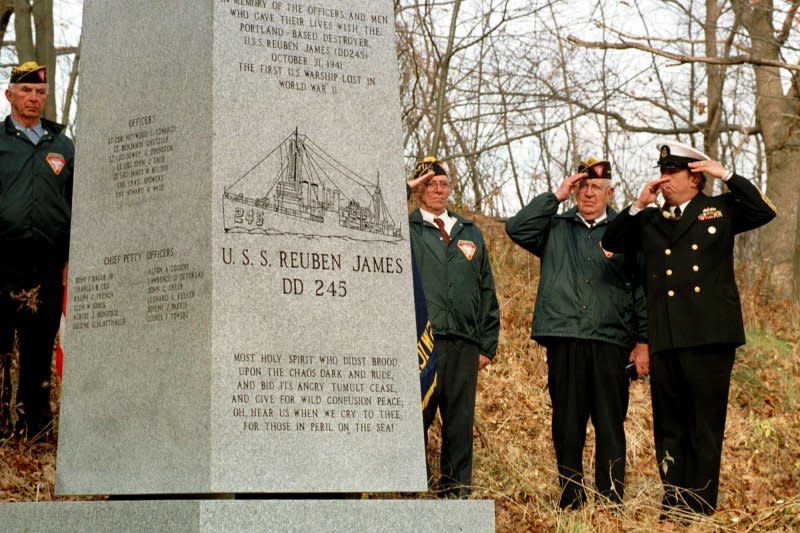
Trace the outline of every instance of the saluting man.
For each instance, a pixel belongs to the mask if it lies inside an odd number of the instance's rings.
[[[409,229],[413,253],[419,270],[438,357],[438,379],[433,401],[439,410],[442,422],[441,479],[441,496],[466,498],[471,492],[473,428],[478,371],[490,363],[496,352],[500,327],[499,309],[488,252],[481,232],[474,223],[447,209],[450,181],[442,163],[431,156],[418,163],[408,188],[419,197],[420,207],[409,215]],[[425,421],[425,431],[433,420],[430,416]],[[435,408],[428,411],[435,414]]]
[[[720,463],[730,378],[736,348],[745,342],[740,301],[734,275],[734,235],[763,226],[777,215],[769,200],[750,182],[692,147],[675,141],[659,142],[661,178],[647,183],[636,200],[611,222],[602,240],[603,248],[613,252],[642,250],[645,258],[648,311],[651,385],[656,453],[659,471],[665,490],[663,505],[666,511],[676,508],[712,515],[717,503]],[[704,173],[725,182],[730,192],[711,198],[702,192],[706,180]],[[665,201],[662,209],[647,206],[656,202],[660,191]]]
[[[31,437],[49,426],[52,417],[49,405],[51,365],[55,335],[59,327],[63,294],[63,280],[68,254],[74,155],[73,142],[62,133],[65,126],[40,118],[49,94],[45,67],[29,62],[12,69],[9,86],[5,93],[12,111],[0,128],[0,356],[11,353],[16,335],[20,364],[18,399],[22,407],[17,429]]]
[[[608,223],[618,214],[609,206],[613,193],[610,162],[591,158],[581,163],[576,174],[565,179],[556,191],[539,194],[507,222],[506,231],[513,241],[541,259],[541,272],[533,318],[531,337],[547,348],[548,386],[552,408],[552,432],[561,489],[560,508],[579,507],[587,501],[582,466],[587,424],[590,417],[596,433],[595,460],[596,491],[607,501],[620,505],[623,499],[626,456],[625,420],[628,408],[629,386],[626,363],[635,362],[637,374],[643,377],[648,372],[647,321],[638,254],[613,254],[604,252],[599,245]],[[558,215],[559,206],[571,196],[575,199],[575,206]]]

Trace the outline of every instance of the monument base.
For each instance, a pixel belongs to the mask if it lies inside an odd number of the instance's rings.
[[[494,532],[494,502],[490,500],[205,500],[168,500],[0,503],[0,522],[6,531],[64,532],[69,531],[109,531],[122,532],[163,531],[178,532],[255,531],[275,532],[296,531],[333,532],[356,531],[426,532],[437,533],[452,531]]]

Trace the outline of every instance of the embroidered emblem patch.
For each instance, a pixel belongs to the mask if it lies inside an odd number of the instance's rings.
[[[598,243],[600,247],[606,258],[610,258],[614,255],[613,252],[608,251],[606,250],[602,247],[602,243]]]
[[[53,171],[57,175],[59,175],[63,168],[65,164],[65,160],[62,154],[55,153],[47,153],[46,160]]]
[[[460,250],[469,261],[471,261],[476,251],[476,245],[471,241],[463,240],[459,240],[457,245]]]
[[[701,214],[697,216],[698,221],[704,221],[719,218],[723,218],[723,215],[721,211],[714,207],[707,207],[703,209]]]

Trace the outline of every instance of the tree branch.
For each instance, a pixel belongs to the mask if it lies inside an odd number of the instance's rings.
[[[623,41],[617,43],[595,42],[584,41],[570,34],[566,39],[572,44],[586,48],[594,49],[639,50],[646,52],[682,63],[704,63],[720,65],[741,65],[745,64],[781,68],[794,71],[800,71],[800,65],[742,55],[723,58],[713,58],[702,56],[690,56],[669,52],[638,43]]]

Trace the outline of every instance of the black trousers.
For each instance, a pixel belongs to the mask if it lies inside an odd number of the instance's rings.
[[[478,368],[479,346],[464,339],[453,337],[435,337],[435,345],[438,355],[437,378],[437,389],[430,402],[435,402],[435,407],[427,411],[433,414],[438,407],[442,422],[442,443],[440,465],[441,476],[440,487],[443,496],[467,497],[471,491],[473,448],[473,430]],[[424,420],[426,433],[434,417],[430,416]]]
[[[735,347],[728,345],[711,345],[688,349],[674,350],[653,354],[650,364],[655,446],[659,471],[665,491],[663,504],[666,510],[672,507],[686,508],[699,513],[712,514],[717,503],[720,465],[731,372],[735,356]]]
[[[34,285],[10,289],[0,289],[0,356],[11,353],[16,333],[19,358],[19,383],[17,399],[22,408],[22,415],[18,420],[17,425],[32,436],[49,423],[52,417],[49,403],[51,368],[55,337],[59,327],[63,295],[63,287],[60,276],[55,274]],[[2,416],[7,416],[10,406],[4,404]]]
[[[620,503],[623,499],[626,452],[624,421],[628,410],[629,383],[625,371],[630,351],[624,347],[602,342],[555,338],[546,340],[548,371],[548,385],[552,406],[552,434],[556,454],[561,490],[560,507],[580,506],[587,498],[583,483],[583,469],[582,462],[587,423],[590,418],[595,429],[596,440],[595,455],[595,483],[597,492],[614,503]]]

